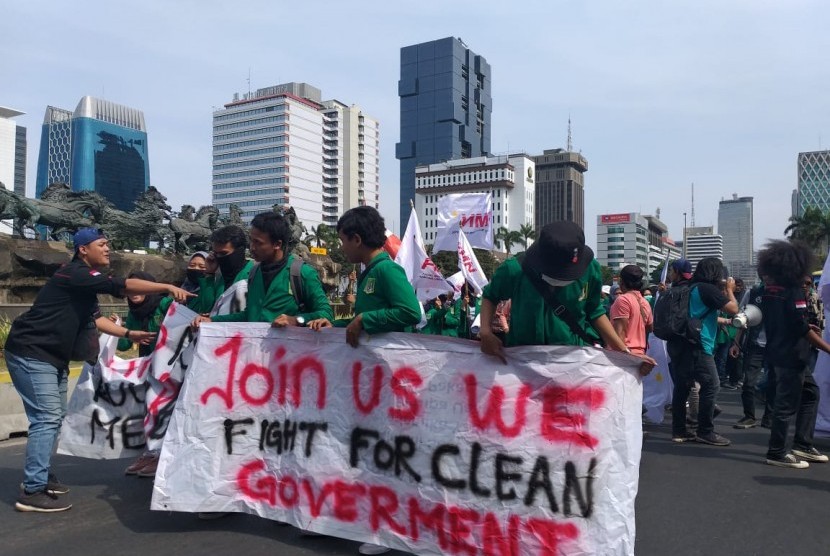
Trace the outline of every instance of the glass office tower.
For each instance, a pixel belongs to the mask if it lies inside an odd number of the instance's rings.
[[[396,157],[400,162],[400,227],[401,234],[410,214],[410,200],[415,200],[415,167],[463,158],[469,158],[489,155],[491,146],[491,69],[486,59],[470,50],[460,38],[449,37],[442,39],[401,48],[401,72],[398,86],[401,112],[400,141],[396,146]]]
[[[79,103],[74,113],[54,107],[47,107],[42,130],[37,172],[36,193],[38,198],[50,183],[67,182],[74,191],[91,190],[99,193],[120,210],[129,211],[133,209],[135,201],[149,186],[149,164],[146,128],[143,115],[141,111],[104,100],[86,96]]]

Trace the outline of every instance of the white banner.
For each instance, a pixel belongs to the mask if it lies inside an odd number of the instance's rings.
[[[442,294],[452,291],[452,286],[446,281],[438,268],[427,255],[423,242],[416,212],[413,207],[407,226],[405,234],[394,261],[405,269],[407,278],[415,290],[419,301],[427,301],[435,298]]]
[[[472,247],[490,250],[494,248],[492,201],[490,193],[467,193],[465,194],[446,194],[438,200],[437,232],[432,252],[447,251],[454,251],[458,242],[458,230],[464,230]]]
[[[481,295],[484,288],[489,282],[484,273],[470,244],[467,240],[465,232],[461,231],[458,235],[458,242],[457,246],[458,258],[458,265],[464,277],[472,286],[476,295]]]
[[[658,424],[663,423],[665,412],[665,406],[672,402],[673,382],[669,371],[667,350],[665,341],[658,338],[651,334],[648,341],[649,346],[647,354],[656,360],[657,364],[650,374],[642,378],[643,388],[643,404],[646,409],[646,417],[650,422]]]
[[[95,365],[85,364],[67,407],[67,413],[61,428],[58,453],[94,459],[116,459],[139,455],[145,446],[143,427],[145,408],[146,386],[144,382],[148,375],[149,357],[124,360],[115,355],[119,338],[101,334],[99,358]]]
[[[463,288],[465,281],[465,279],[462,271],[460,271],[447,278],[447,282],[451,284],[456,294],[460,294]]]
[[[186,372],[193,358],[195,350],[194,334],[190,326],[198,314],[183,305],[172,303],[161,325],[155,349],[152,355],[152,373],[148,378],[148,385],[144,426],[147,442],[147,448],[151,450],[159,450],[163,439]]]
[[[196,354],[167,432],[154,485],[152,510],[248,512],[325,534],[383,545],[418,554],[634,554],[635,506],[642,439],[641,418],[642,391],[636,358],[589,348],[533,346],[507,349],[508,366],[482,354],[477,344],[460,340],[395,333],[362,338],[358,349],[345,345],[342,330],[273,329],[267,324],[202,324]]]
[[[227,289],[214,304],[214,306],[210,312],[210,316],[225,315],[240,312],[245,310],[247,299],[247,294],[248,280],[240,280]]]

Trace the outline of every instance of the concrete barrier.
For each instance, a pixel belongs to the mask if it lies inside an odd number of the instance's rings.
[[[7,440],[11,435],[27,432],[29,423],[24,411],[23,405],[20,397],[15,389],[7,372],[4,371],[0,373],[0,441]],[[80,373],[80,369],[71,369],[68,384],[68,392],[67,396],[70,397],[75,387]]]

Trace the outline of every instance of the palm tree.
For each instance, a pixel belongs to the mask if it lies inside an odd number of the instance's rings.
[[[522,239],[521,241],[526,252],[528,246],[528,241],[535,238],[536,233],[531,224],[524,224],[520,226],[519,232],[518,232]]]
[[[304,243],[309,244],[313,241],[316,245],[316,247],[320,247],[324,245],[330,247],[336,244],[337,236],[333,229],[325,224],[320,223],[316,228],[312,226],[311,229],[311,233],[304,238]]]
[[[511,254],[511,247],[515,244],[522,242],[522,235],[518,232],[509,230],[505,227],[500,227],[495,235],[495,239],[501,242],[508,256]]]
[[[830,242],[830,213],[826,213],[815,207],[807,207],[802,216],[794,216],[790,217],[790,223],[784,232],[791,239],[803,241],[812,247],[819,256],[823,256],[827,253]]]

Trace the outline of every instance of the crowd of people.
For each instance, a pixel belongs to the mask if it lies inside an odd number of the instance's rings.
[[[362,333],[411,332],[479,340],[481,352],[507,363],[507,347],[529,345],[597,346],[639,357],[640,374],[648,374],[656,363],[648,354],[650,333],[655,326],[655,298],[687,287],[689,322],[695,327],[697,342],[678,336],[666,341],[674,387],[672,399],[672,440],[726,446],[730,442],[715,431],[718,388],[741,388],[745,416],[734,426],[745,429],[756,425],[755,401],[761,376],[765,377],[766,410],[761,422],[772,428],[767,463],[792,467],[807,467],[806,461],[828,461],[812,444],[819,393],[811,376],[817,349],[830,350],[820,336],[823,321],[820,303],[804,277],[813,266],[808,248],[787,242],[773,242],[759,256],[759,275],[762,281],[739,300],[743,284],[725,277],[721,260],[703,259],[694,271],[684,259],[672,263],[667,284],[648,286],[643,270],[632,264],[621,269],[616,285],[603,285],[601,269],[577,224],[559,221],[543,227],[528,251],[503,261],[479,296],[469,284],[421,305],[404,271],[385,251],[386,225],[375,208],[360,207],[347,211],[335,226],[347,260],[363,269],[351,276],[345,302],[353,307],[353,316],[337,320],[316,271],[287,250],[292,233],[288,222],[274,211],[256,215],[247,232],[238,226],[226,226],[213,232],[210,252],[197,252],[188,261],[186,281],[179,287],[157,283],[152,275],[136,272],[124,279],[108,275],[109,244],[102,230],[87,228],[74,234],[74,259],[57,271],[40,292],[31,309],[14,322],[4,351],[7,365],[30,422],[23,481],[16,504],[19,511],[58,512],[72,507],[60,497],[69,490],[49,470],[65,411],[69,362],[76,359],[77,348],[96,336],[95,330],[120,337],[119,350],[138,344],[139,356],[151,353],[162,320],[173,300],[185,304],[199,315],[191,325],[195,328],[206,322],[270,322],[274,327],[305,326],[315,331],[330,327],[345,328],[345,342],[357,347]],[[123,325],[100,314],[96,295],[127,296],[129,312]],[[764,322],[741,331],[731,325],[731,316],[739,312],[741,303],[762,306]],[[158,464],[158,453],[148,451],[126,469],[127,474],[153,478]],[[225,312],[216,310],[224,293],[243,281],[247,283],[245,303]],[[364,554],[381,554],[387,548],[366,544],[359,549]],[[796,415],[795,437],[788,448],[788,425]]]

